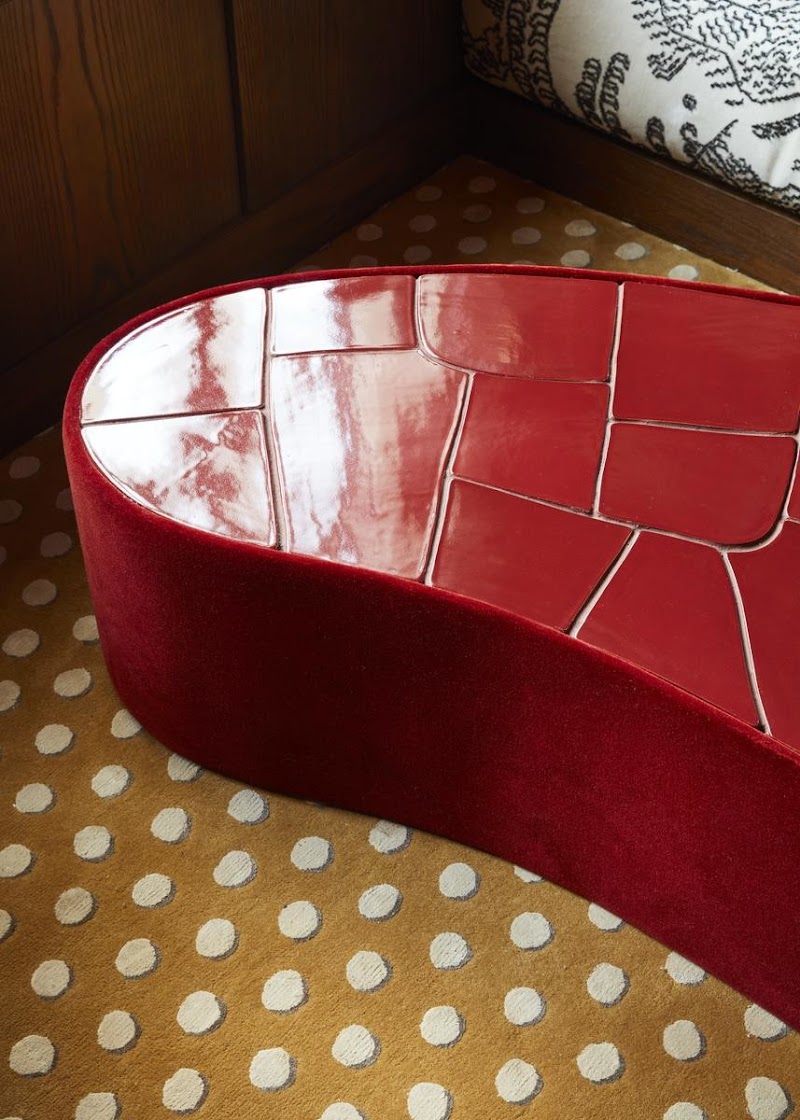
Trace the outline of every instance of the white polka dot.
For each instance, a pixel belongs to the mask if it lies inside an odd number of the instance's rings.
[[[465,1028],[465,1021],[455,1007],[447,1005],[430,1007],[425,1013],[420,1024],[420,1032],[423,1039],[431,1045],[439,1047],[450,1047],[459,1041],[463,1035]]]
[[[266,981],[262,993],[262,1003],[267,1010],[283,1014],[293,1012],[305,1003],[308,997],[308,991],[306,982],[302,974],[295,970],[290,969],[278,971]]]
[[[529,245],[534,244],[540,241],[542,236],[541,232],[534,227],[528,226],[516,228],[511,235],[511,240],[514,245]]]
[[[380,1052],[380,1044],[377,1038],[373,1035],[362,1025],[353,1024],[340,1031],[333,1044],[331,1052],[334,1059],[342,1065],[349,1068],[364,1068],[374,1063]]]
[[[185,998],[179,1008],[176,1016],[178,1024],[185,1033],[192,1035],[204,1035],[212,1032],[221,1024],[225,1016],[226,1010],[224,1003],[211,992],[201,990],[192,993]]]
[[[125,943],[117,955],[115,962],[116,969],[124,976],[133,979],[148,975],[157,968],[159,961],[158,949],[151,941],[145,938],[136,938]]]
[[[132,889],[131,896],[135,904],[143,908],[157,908],[167,904],[174,898],[176,888],[172,879],[164,874],[156,873],[150,873],[137,880]]]
[[[15,927],[15,921],[12,914],[8,911],[4,909],[0,909],[0,942],[4,941],[13,931]]]
[[[360,914],[366,919],[372,921],[382,921],[393,917],[399,910],[402,904],[402,896],[399,890],[391,884],[382,883],[371,887],[364,891],[360,897],[358,905]]]
[[[380,225],[373,223],[366,223],[359,226],[356,230],[356,238],[361,241],[372,241],[380,239],[383,235],[383,230]]]
[[[486,250],[488,244],[485,238],[478,236],[467,236],[459,240],[458,245],[459,252],[465,255],[476,255]]]
[[[52,581],[45,579],[37,579],[27,584],[23,590],[22,595],[23,602],[29,606],[41,606],[49,604],[56,598],[57,592],[56,586]]]
[[[528,987],[517,987],[512,989],[506,994],[504,1002],[504,1013],[507,1020],[514,1025],[523,1026],[536,1024],[543,1018],[546,1012],[546,1002],[535,989]]]
[[[432,251],[429,246],[422,244],[414,244],[407,247],[403,253],[403,257],[407,264],[412,264],[421,263],[428,260],[432,257]]]
[[[404,826],[383,820],[381,820],[371,830],[369,836],[369,842],[374,849],[383,854],[391,854],[401,851],[407,847],[410,842],[411,836],[410,830]]]
[[[690,281],[698,279],[699,274],[699,270],[694,266],[686,264],[679,264],[669,270],[668,275],[670,278]]]
[[[441,198],[443,193],[442,188],[432,184],[428,184],[420,187],[415,193],[415,197],[418,201],[427,202],[435,201]]]
[[[124,792],[132,782],[132,776],[126,768],[120,765],[112,764],[104,767],[95,773],[91,781],[91,788],[98,797],[105,799],[113,798]]]
[[[134,1046],[139,1036],[139,1026],[133,1015],[124,1010],[114,1010],[105,1015],[98,1026],[97,1037],[98,1044],[105,1050],[114,1053],[126,1052]]]
[[[35,744],[39,753],[46,756],[64,753],[72,746],[75,736],[70,728],[62,724],[50,724],[41,728],[35,737]]]
[[[70,987],[72,980],[71,970],[64,960],[46,960],[40,964],[32,974],[30,983],[33,991],[43,999],[54,999],[59,997]]]
[[[411,1120],[448,1120],[451,1114],[453,1101],[450,1093],[440,1084],[429,1082],[421,1082],[414,1085],[409,1091],[407,1097],[407,1110]]]
[[[689,986],[696,986],[703,982],[707,975],[705,971],[685,958],[672,951],[667,958],[664,968],[673,981],[679,984]]]
[[[271,1048],[258,1051],[252,1060],[249,1072],[250,1081],[255,1087],[265,1091],[279,1091],[286,1088],[292,1084],[295,1078],[295,1060],[284,1048]]]
[[[316,872],[326,869],[333,862],[333,850],[331,844],[326,840],[317,836],[308,836],[299,840],[293,847],[290,858],[293,865],[301,871]]]
[[[319,1120],[365,1120],[364,1114],[349,1102],[337,1101],[326,1108],[319,1118]]]
[[[22,512],[22,506],[18,501],[11,499],[4,499],[0,501],[0,524],[8,524],[12,523],[18,519]]]
[[[785,1037],[788,1032],[788,1026],[782,1021],[756,1004],[750,1004],[746,1009],[744,1015],[744,1023],[747,1035],[765,1041],[774,1041]]]
[[[51,1041],[43,1035],[29,1035],[16,1042],[10,1052],[9,1063],[11,1070],[22,1076],[40,1076],[49,1073],[55,1064],[56,1060],[56,1051]]]
[[[356,991],[365,992],[375,991],[383,987],[391,977],[391,966],[380,954],[370,951],[359,951],[352,956],[346,965],[346,977],[351,987]]]
[[[705,1048],[705,1041],[703,1035],[695,1024],[688,1020],[677,1020],[665,1028],[663,1034],[663,1046],[666,1053],[677,1060],[684,1061],[692,1061],[702,1056]]]
[[[647,250],[645,246],[638,242],[627,242],[622,244],[615,250],[615,254],[619,259],[627,261],[633,261],[638,260],[647,255]]]
[[[104,859],[112,853],[114,844],[113,838],[108,829],[103,826],[88,826],[76,832],[73,842],[73,848],[76,855],[83,860],[90,862],[98,862]]]
[[[196,1111],[204,1101],[208,1090],[207,1083],[201,1074],[196,1070],[184,1067],[176,1071],[164,1084],[162,1092],[162,1102],[165,1108],[176,1113],[187,1114]]]
[[[462,211],[462,215],[465,220],[474,223],[481,223],[489,220],[492,215],[492,210],[490,206],[486,204],[474,204],[467,207]]]
[[[316,936],[322,924],[322,916],[318,909],[309,901],[302,900],[293,902],[283,907],[279,914],[278,923],[280,932],[285,936],[294,940],[304,941]]]
[[[195,943],[195,948],[199,955],[209,959],[224,959],[234,952],[238,944],[238,932],[235,926],[230,920],[222,918],[213,918],[204,923],[197,932]]]
[[[70,488],[68,487],[61,490],[57,496],[55,503],[56,508],[62,511],[69,512],[73,511],[74,507]]]
[[[30,849],[20,843],[13,843],[0,850],[0,878],[16,878],[28,872],[34,866],[35,858]]]
[[[177,843],[182,841],[188,836],[191,829],[191,820],[187,812],[179,807],[168,807],[159,811],[151,823],[150,830],[154,837],[166,843]]]
[[[52,558],[64,555],[72,548],[72,539],[68,534],[59,531],[48,534],[41,539],[40,546],[40,554],[46,558]]]
[[[414,232],[424,233],[430,231],[436,227],[437,221],[433,215],[427,214],[420,214],[413,217],[408,223],[408,227]]]
[[[518,200],[516,204],[516,210],[521,213],[539,213],[545,208],[545,200],[539,197],[533,196],[527,196]]]
[[[586,1080],[600,1084],[616,1080],[624,1071],[624,1062],[621,1055],[615,1046],[608,1042],[587,1045],[576,1058],[579,1071]]]
[[[269,805],[266,799],[254,790],[250,789],[242,789],[233,795],[228,804],[227,812],[234,820],[244,824],[259,824],[269,816]]]
[[[60,895],[55,904],[54,909],[55,917],[60,924],[68,926],[77,926],[91,918],[96,908],[96,901],[89,891],[80,887],[74,887],[66,890]]]
[[[14,459],[10,464],[8,470],[9,477],[15,480],[19,480],[26,479],[33,476],[39,471],[41,464],[40,460],[34,456],[21,456]]]
[[[589,995],[597,1002],[605,1006],[612,1006],[620,1002],[627,992],[629,987],[629,979],[626,973],[619,967],[606,963],[597,965],[588,977],[586,985]]]
[[[9,680],[2,680],[0,683],[0,712],[11,710],[16,706],[21,694],[20,686],[16,682]]]
[[[111,732],[114,737],[120,739],[127,739],[133,737],[141,731],[141,724],[125,709],[120,709],[115,714],[112,720],[111,727]]]
[[[793,1109],[792,1103],[786,1091],[778,1082],[770,1078],[759,1076],[748,1080],[745,1091],[745,1096],[749,1114],[752,1120],[784,1120]]]
[[[523,1060],[514,1058],[506,1062],[496,1075],[495,1082],[497,1092],[501,1099],[509,1103],[518,1104],[526,1104],[534,1098],[542,1088],[542,1079],[536,1068]]]
[[[4,641],[2,647],[3,652],[9,656],[17,658],[25,658],[37,650],[40,644],[40,638],[37,632],[29,628],[23,628],[9,634]]]
[[[430,945],[429,954],[431,962],[437,969],[450,970],[461,968],[468,963],[472,956],[472,951],[468,943],[460,934],[452,932],[445,932],[435,936]]]
[[[257,866],[254,860],[247,852],[240,850],[232,850],[225,854],[216,866],[213,873],[214,880],[220,886],[230,888],[242,887],[254,879],[257,873]]]
[[[619,918],[610,912],[595,904],[590,904],[588,910],[588,917],[591,923],[604,932],[616,932],[622,928],[625,923]]]
[[[19,812],[27,814],[38,814],[48,811],[53,805],[55,801],[54,791],[47,785],[43,783],[32,783],[21,788],[18,792],[15,799],[15,807]]]
[[[578,237],[586,237],[594,235],[597,231],[596,227],[589,221],[585,219],[576,219],[567,223],[564,229],[565,233],[569,236]]]
[[[187,783],[196,780],[202,772],[202,769],[194,763],[174,753],[169,756],[167,767],[167,772],[170,779],[177,782]]]
[[[78,1104],[74,1116],[74,1120],[116,1120],[120,1115],[120,1106],[115,1094],[108,1092],[89,1093],[83,1097]]]
[[[525,950],[537,950],[547,945],[554,938],[554,931],[549,921],[541,914],[537,912],[525,912],[515,917],[511,923],[510,936],[513,943],[519,948]]]
[[[560,261],[563,266],[571,268],[578,268],[587,267],[591,262],[591,256],[586,250],[568,250],[561,256]]]
[[[462,861],[448,865],[439,876],[439,890],[446,897],[456,900],[467,900],[473,897],[478,891],[480,883],[480,875],[470,866]]]
[[[80,697],[89,691],[92,685],[92,679],[90,673],[84,668],[78,668],[73,670],[66,671],[59,674],[54,681],[54,691],[61,697],[70,699]]]
[[[663,1120],[707,1120],[707,1116],[704,1110],[692,1103],[688,1102],[676,1102],[667,1109],[663,1116]]]
[[[357,254],[350,258],[349,265],[350,268],[366,268],[378,266],[378,258],[367,254]]]
[[[89,644],[99,641],[99,636],[96,617],[90,613],[77,619],[73,626],[72,633],[74,638],[83,643]]]
[[[489,176],[482,175],[474,177],[468,182],[468,190],[472,193],[479,193],[477,194],[489,193],[496,188],[496,180]]]

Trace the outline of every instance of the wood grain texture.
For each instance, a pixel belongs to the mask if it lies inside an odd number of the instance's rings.
[[[12,0],[0,7],[0,241],[0,288],[4,294],[0,325],[4,343],[3,364],[25,354],[116,297],[231,218],[239,206],[224,16],[221,0],[75,0]]]
[[[646,154],[547,111],[519,97],[471,79],[467,84],[470,151],[526,176],[545,186],[788,292],[800,292],[800,220],[667,161]]]
[[[460,153],[465,145],[462,91],[454,91],[438,97],[385,131],[377,140],[329,166],[255,215],[229,223],[227,227],[145,282],[0,375],[0,456],[58,419],[70,378],[82,358],[104,335],[138,313],[166,301],[212,285],[279,273],[347,228],[395,194],[400,193]]]
[[[369,142],[403,115],[463,78],[460,38],[460,6],[457,0],[278,0],[233,0],[234,26],[242,115],[242,130],[249,209],[256,210],[324,166]]]

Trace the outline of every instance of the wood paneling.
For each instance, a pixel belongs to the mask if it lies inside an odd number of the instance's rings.
[[[89,313],[112,300],[228,220],[239,210],[227,44],[222,0],[13,0],[0,6],[0,266],[2,366],[40,345]]]
[[[234,26],[242,116],[242,135],[249,209],[256,210],[325,165],[370,141],[395,120],[462,78],[459,0],[269,0],[233,0]]]

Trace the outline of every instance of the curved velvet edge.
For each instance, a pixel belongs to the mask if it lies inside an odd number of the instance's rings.
[[[111,484],[88,456],[79,429],[82,388],[100,356],[132,327],[200,297],[193,295],[140,317],[105,339],[83,362],[70,388],[64,419],[65,448],[84,556],[104,652],[112,680],[128,708],[163,744],[202,765],[268,789],[393,819],[496,854],[596,901],[689,958],[793,1025],[800,1020],[800,754],[649,674],[546,627],[460,596],[378,573],[275,551],[201,532],[140,507]],[[631,280],[629,276],[558,269],[454,266],[450,268],[371,270],[417,275],[443,271],[489,271]],[[278,277],[199,293],[206,297],[263,283],[266,287],[342,275],[329,272]],[[758,292],[746,297],[797,304],[791,297]],[[736,295],[729,288],[691,286]]]

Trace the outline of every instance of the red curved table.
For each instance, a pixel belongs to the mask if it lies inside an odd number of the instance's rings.
[[[104,651],[116,688],[136,716],[167,746],[205,765],[277,790],[391,817],[497,853],[599,901],[800,1027],[800,585],[800,483],[795,484],[800,406],[800,300],[613,275],[489,266],[285,277],[204,293],[141,317],[97,346],[73,381],[65,416],[65,440],[78,522]]]

